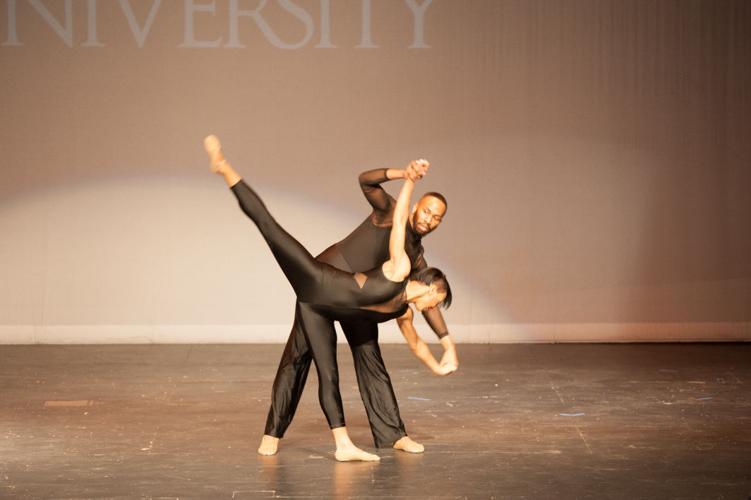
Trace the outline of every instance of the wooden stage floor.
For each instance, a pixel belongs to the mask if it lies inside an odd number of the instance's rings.
[[[272,382],[282,345],[0,346],[0,498],[491,498],[564,499],[647,498],[746,499],[751,497],[751,344],[661,344],[611,345],[459,345],[460,371],[447,378],[433,377],[409,352],[405,344],[382,346],[409,433],[427,448],[422,456],[380,449],[381,463],[335,463],[331,437],[317,403],[317,377],[311,373],[304,399],[277,457],[260,457],[254,453],[263,430]],[[346,346],[340,346],[341,386],[350,432],[356,444],[374,450]]]

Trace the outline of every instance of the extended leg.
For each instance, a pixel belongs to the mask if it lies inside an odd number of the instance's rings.
[[[260,198],[239,176],[224,158],[219,141],[215,136],[209,136],[204,140],[204,145],[211,160],[211,170],[222,175],[236,197],[242,210],[255,223],[268,245],[282,270],[295,291],[299,299],[305,301],[317,302],[317,295],[326,294],[320,288],[322,263],[316,261],[310,253],[293,237],[288,233],[277,223]]]
[[[321,270],[322,263],[316,261],[310,253],[293,237],[282,228],[273,218],[259,197],[245,182],[241,180],[231,188],[236,197],[241,208],[255,223],[268,245],[283,272],[292,286],[299,300],[306,301],[316,300],[320,290]]]
[[[277,451],[279,438],[283,437],[294,416],[304,388],[312,359],[308,344],[301,326],[296,306],[294,321],[291,332],[285,347],[272,388],[271,403],[267,418],[264,437],[258,451],[263,455],[274,455]]]

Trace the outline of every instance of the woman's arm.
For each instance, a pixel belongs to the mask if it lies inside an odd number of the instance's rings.
[[[428,346],[418,335],[413,324],[413,313],[411,308],[408,308],[406,313],[402,316],[396,319],[401,331],[414,355],[433,371],[436,375],[446,375],[452,373],[456,368],[452,366],[439,364],[431,352]]]
[[[393,281],[401,281],[409,275],[411,268],[410,260],[404,248],[407,221],[409,213],[409,206],[415,180],[422,176],[413,175],[406,178],[398,196],[394,210],[392,226],[389,243],[389,247],[390,259],[383,264],[384,275],[389,279]],[[419,166],[424,173],[430,164],[425,160],[417,160],[410,163],[409,168],[414,164]]]

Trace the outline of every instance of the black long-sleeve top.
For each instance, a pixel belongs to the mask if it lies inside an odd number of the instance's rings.
[[[381,184],[389,180],[386,175],[386,169],[377,169],[364,172],[359,176],[360,186],[373,211],[358,227],[342,240],[334,244],[322,252],[316,259],[350,272],[364,272],[379,266],[390,258],[389,249],[389,242],[396,200],[385,191]],[[405,233],[405,250],[411,262],[413,274],[428,267],[423,255],[424,251],[421,240],[421,236],[416,233],[408,221]],[[423,310],[423,315],[433,331],[440,339],[449,333],[439,307]]]

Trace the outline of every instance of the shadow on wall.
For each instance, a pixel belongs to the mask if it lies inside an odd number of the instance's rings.
[[[291,324],[295,296],[256,229],[241,211],[220,179],[208,176],[200,180],[163,177],[117,179],[39,190],[4,204],[0,216],[0,230],[13,244],[5,247],[3,262],[6,269],[0,291],[0,325],[198,325],[247,324],[266,325]],[[362,206],[349,210],[313,202],[313,198],[282,192],[262,184],[256,187],[275,217],[314,254],[346,235],[368,215]],[[451,268],[452,283],[459,295],[463,294],[463,279]]]

